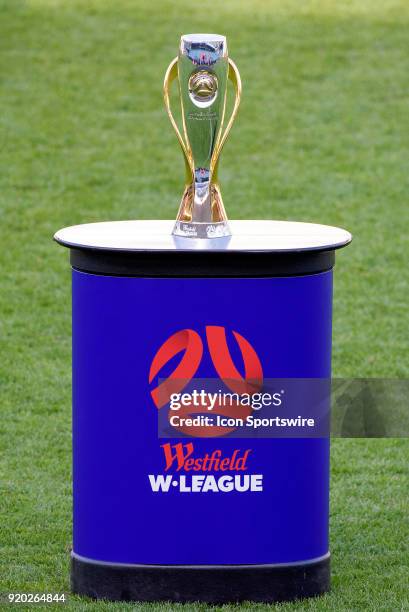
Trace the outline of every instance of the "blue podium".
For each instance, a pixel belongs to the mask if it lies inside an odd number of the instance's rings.
[[[163,436],[158,433],[158,415],[171,415],[165,384],[180,398],[186,381],[213,377],[302,379],[331,378],[332,275],[336,250],[350,243],[351,235],[343,229],[314,224],[271,221],[231,221],[232,237],[199,241],[171,236],[173,221],[129,221],[86,224],[57,231],[55,241],[70,249],[72,271],[73,363],[73,520],[72,591],[92,597],[123,600],[225,603],[245,600],[276,602],[326,593],[330,584],[330,558],[328,536],[329,488],[329,437],[275,439],[206,433],[200,425],[190,430],[182,428]]]

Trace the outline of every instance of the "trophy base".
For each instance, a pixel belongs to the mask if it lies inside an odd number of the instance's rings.
[[[198,601],[218,605],[246,601],[269,603],[288,601],[322,595],[330,590],[330,553],[319,559],[297,564],[269,565],[165,566],[119,564],[104,563],[81,558],[72,554],[71,577],[72,593],[97,599],[107,599],[113,601],[141,601],[150,602],[165,601],[185,603]]]
[[[200,239],[207,239],[231,236],[231,233],[228,222],[225,221],[213,223],[209,222],[190,222],[176,221],[172,234],[175,236]]]

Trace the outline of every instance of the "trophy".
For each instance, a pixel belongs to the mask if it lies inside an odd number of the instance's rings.
[[[184,155],[186,171],[186,183],[173,232],[175,236],[204,239],[231,236],[218,181],[218,166],[220,154],[238,110],[241,94],[241,82],[238,69],[228,56],[226,37],[214,34],[190,34],[181,36],[179,53],[167,69],[164,81],[164,101],[171,122],[177,136]],[[178,77],[183,129],[181,134],[170,107],[170,85]],[[235,99],[231,115],[224,128],[228,78],[232,81],[235,91]]]

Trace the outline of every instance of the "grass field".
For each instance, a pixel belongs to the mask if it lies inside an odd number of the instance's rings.
[[[0,148],[1,274],[0,278],[1,346],[0,374],[1,396],[1,592],[68,592],[68,559],[71,535],[70,442],[70,277],[67,253],[52,242],[52,234],[61,227],[88,221],[175,216],[183,181],[183,161],[162,104],[161,88],[164,71],[176,51],[181,32],[214,31],[228,34],[231,55],[240,68],[244,85],[242,108],[220,163],[224,200],[231,218],[273,218],[313,221],[344,226],[354,233],[354,244],[338,254],[335,278],[334,344],[333,364],[335,376],[407,377],[409,373],[408,247],[409,5],[406,0],[229,0],[199,4],[167,0],[0,0]],[[318,600],[269,607],[276,610],[409,610],[409,537],[409,446],[407,440],[335,440],[333,444],[331,534],[333,565],[333,593]],[[119,605],[87,602],[71,597],[70,610],[168,610],[170,606]],[[268,607],[248,605],[240,610],[264,610]]]

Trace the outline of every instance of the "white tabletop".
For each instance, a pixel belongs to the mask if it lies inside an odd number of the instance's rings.
[[[201,250],[232,251],[269,251],[280,252],[337,249],[347,245],[352,239],[351,234],[343,229],[331,226],[308,223],[266,220],[236,221],[228,221],[232,232],[232,237],[201,240],[172,236],[174,220],[143,220],[141,221],[125,221],[103,222],[77,225],[64,228],[58,231],[53,238],[59,243],[70,248],[101,249],[127,251],[179,251]]]

